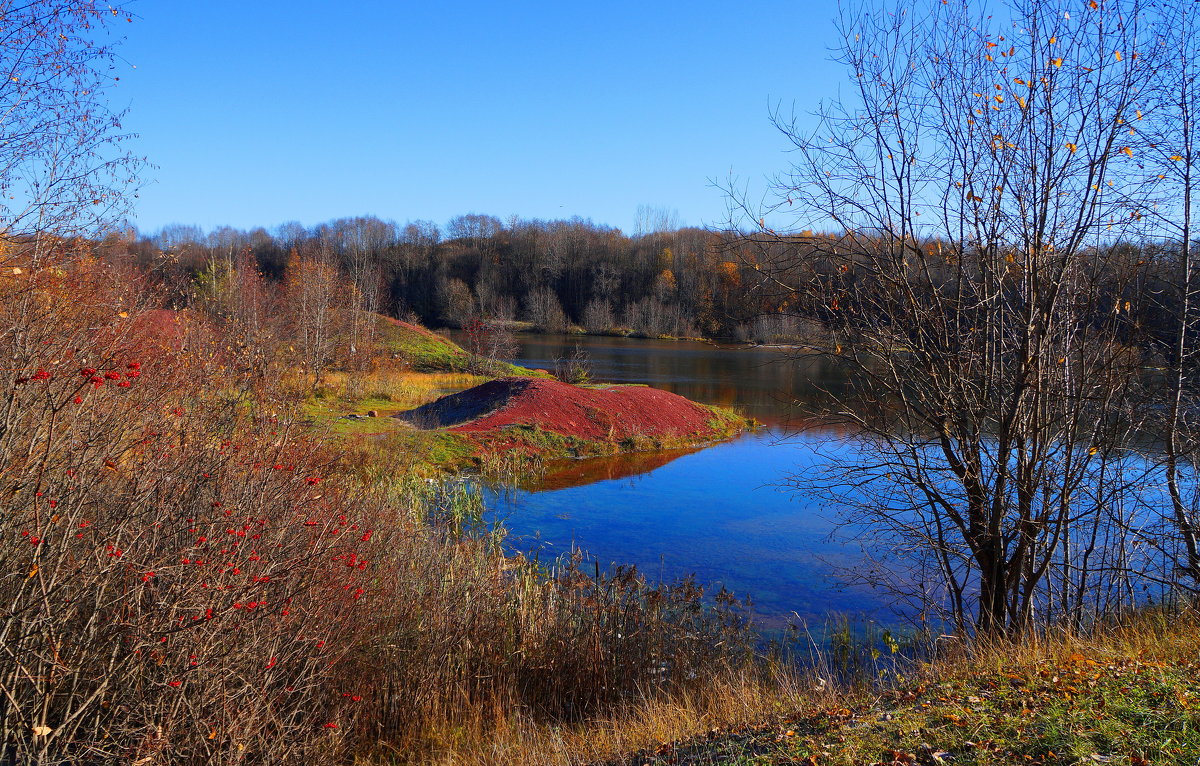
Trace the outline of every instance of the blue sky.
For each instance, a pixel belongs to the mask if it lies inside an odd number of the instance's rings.
[[[725,217],[725,198],[709,181],[735,174],[753,183],[787,165],[786,145],[767,120],[772,102],[807,111],[836,94],[843,71],[827,61],[834,40],[834,2],[666,2],[346,2],[213,0],[203,3],[138,1],[133,24],[123,24],[125,71],[111,95],[116,106],[130,109],[125,126],[141,135],[132,147],[153,162],[137,204],[135,222],[146,233],[169,223],[270,227],[293,219],[309,225],[338,217],[369,214],[401,222],[425,218],[441,224],[454,215],[471,212],[530,218],[583,217],[630,231],[639,204],[675,209],[685,225],[719,224]]]

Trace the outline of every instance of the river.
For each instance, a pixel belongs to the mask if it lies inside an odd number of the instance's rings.
[[[763,429],[700,450],[551,464],[544,479],[524,489],[488,492],[488,508],[510,529],[514,547],[549,558],[578,546],[603,567],[634,563],[651,582],[693,574],[706,585],[721,585],[752,601],[754,613],[765,626],[777,626],[788,620],[821,621],[834,612],[891,624],[898,618],[887,598],[861,586],[847,585],[840,575],[864,565],[856,544],[832,540],[838,512],[787,487],[788,477],[818,461],[838,460],[839,452],[852,448],[834,434],[799,429],[796,404],[844,384],[831,368],[814,360],[787,359],[786,350],[724,347],[697,342],[595,337],[520,335],[517,365],[554,370],[555,360],[569,357],[577,345],[586,353],[595,382],[644,383],[706,403],[733,407],[765,424]]]

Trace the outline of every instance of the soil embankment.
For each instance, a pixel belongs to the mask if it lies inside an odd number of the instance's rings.
[[[512,377],[493,380],[396,416],[421,429],[441,429],[490,442],[512,440],[551,451],[560,446],[571,454],[600,454],[633,449],[656,449],[723,438],[743,429],[747,422],[732,413],[710,408],[669,392],[642,386],[581,387],[554,380]]]

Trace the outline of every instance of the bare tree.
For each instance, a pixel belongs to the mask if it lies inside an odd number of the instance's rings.
[[[530,291],[526,297],[525,302],[526,314],[530,322],[540,329],[547,332],[564,332],[567,328],[568,320],[556,295],[549,288],[539,287]]]
[[[773,289],[805,318],[818,320],[831,332],[826,353],[849,370],[857,401],[838,404],[828,415],[853,424],[862,446],[858,459],[823,477],[805,477],[849,509],[847,521],[873,533],[875,541],[916,566],[897,579],[906,595],[929,599],[934,579],[937,601],[956,625],[994,635],[1021,633],[1040,618],[1078,612],[1108,586],[1096,576],[1125,553],[1120,535],[1111,536],[1107,511],[1137,466],[1122,451],[1131,422],[1119,414],[1137,398],[1139,353],[1122,341],[1131,305],[1107,300],[1126,278],[1107,246],[1141,220],[1147,178],[1140,168],[1141,139],[1129,130],[1143,110],[1153,64],[1137,44],[1142,12],[1136,0],[1079,6],[1050,0],[1015,0],[1002,22],[967,4],[860,3],[842,7],[840,60],[851,74],[853,95],[822,108],[818,130],[805,133],[798,121],[777,112],[774,122],[795,148],[797,160],[777,181],[778,203],[767,211],[741,206],[756,229],[736,244],[764,291]],[[789,221],[797,230],[838,228],[837,236],[784,237],[770,223],[796,209],[812,216]]]
[[[338,309],[345,308],[348,289],[327,248],[318,246],[315,252],[295,255],[290,259],[285,277],[290,322],[300,358],[305,372],[313,377],[312,385],[316,387],[322,383],[324,374],[334,356],[340,327]]]
[[[320,236],[339,255],[342,267],[347,273],[350,287],[349,300],[350,355],[356,356],[373,346],[375,321],[370,315],[378,311],[380,300],[380,263],[383,253],[397,241],[395,224],[368,216],[334,221],[320,228]]]
[[[141,162],[121,147],[128,134],[122,133],[121,114],[111,111],[105,95],[116,82],[114,50],[102,30],[111,22],[130,18],[123,5],[77,0],[70,2],[0,2],[0,130],[0,239],[27,240],[53,232],[58,237],[93,234],[123,216]]]
[[[1197,164],[1200,160],[1200,136],[1196,122],[1200,105],[1197,57],[1197,36],[1200,30],[1195,9],[1189,6],[1165,6],[1158,18],[1154,37],[1160,57],[1154,92],[1156,100],[1149,142],[1149,170],[1161,183],[1160,203],[1149,211],[1158,227],[1166,232],[1164,251],[1171,286],[1156,295],[1170,331],[1158,340],[1166,375],[1163,439],[1163,469],[1167,492],[1167,524],[1174,534],[1152,534],[1145,539],[1152,545],[1166,548],[1180,573],[1190,580],[1192,587],[1200,586],[1200,493],[1196,478],[1200,471],[1200,455],[1197,451],[1200,423],[1196,422],[1197,393],[1193,381],[1197,362],[1200,299],[1193,248],[1193,208],[1197,191]]]
[[[466,346],[470,356],[468,370],[477,374],[487,374],[502,370],[503,363],[514,358],[517,354],[519,348],[515,336],[504,322],[487,318],[474,317],[462,324],[467,338]]]
[[[634,231],[634,236],[648,236],[658,234],[663,234],[679,229],[679,215],[676,209],[645,204],[639,204],[636,211]]]
[[[583,326],[590,333],[600,333],[612,329],[616,323],[611,304],[605,299],[596,298],[586,305],[583,318]]]

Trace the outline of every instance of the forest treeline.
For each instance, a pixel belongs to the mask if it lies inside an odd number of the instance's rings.
[[[370,216],[337,219],[308,228],[293,221],[270,230],[222,227],[206,232],[197,226],[169,225],[152,234],[112,234],[104,243],[109,256],[130,258],[140,272],[157,277],[180,308],[210,301],[234,282],[252,277],[260,288],[284,296],[289,275],[309,281],[315,268],[346,285],[339,302],[436,327],[464,327],[476,319],[524,322],[543,332],[582,330],[594,334],[717,338],[764,343],[821,343],[831,339],[839,321],[867,308],[858,296],[876,289],[870,269],[848,267],[842,256],[864,246],[862,233],[748,237],[744,233],[684,227],[633,235],[580,218],[553,221],[512,219],[506,223],[492,216],[471,214],[452,219],[445,227],[421,220],[400,224]],[[1115,241],[1093,249],[1086,285],[1076,285],[1082,301],[1093,307],[1090,323],[1110,322],[1117,314],[1124,340],[1168,352],[1181,297],[1175,272],[1179,244],[1168,241]],[[930,291],[949,284],[958,276],[962,247],[930,240],[925,246],[945,253],[922,279]],[[837,302],[802,300],[816,281],[823,297],[838,294]]]
[[[730,250],[731,236],[698,228],[672,228],[633,236],[580,218],[552,221],[512,219],[508,223],[487,215],[470,214],[454,218],[443,227],[429,221],[413,221],[403,225],[369,216],[339,219],[307,228],[297,223],[247,230],[222,227],[206,232],[195,226],[170,225],[151,235],[126,234],[109,242],[131,254],[146,272],[156,274],[172,291],[181,307],[197,297],[196,286],[211,285],[238,271],[253,268],[269,282],[282,283],[301,261],[336,266],[357,294],[361,308],[419,321],[430,326],[464,326],[474,318],[526,321],[542,331],[556,332],[575,327],[594,333],[655,336],[730,338],[765,342],[798,335],[798,323],[780,317],[781,304],[768,298],[754,275],[754,265]]]

